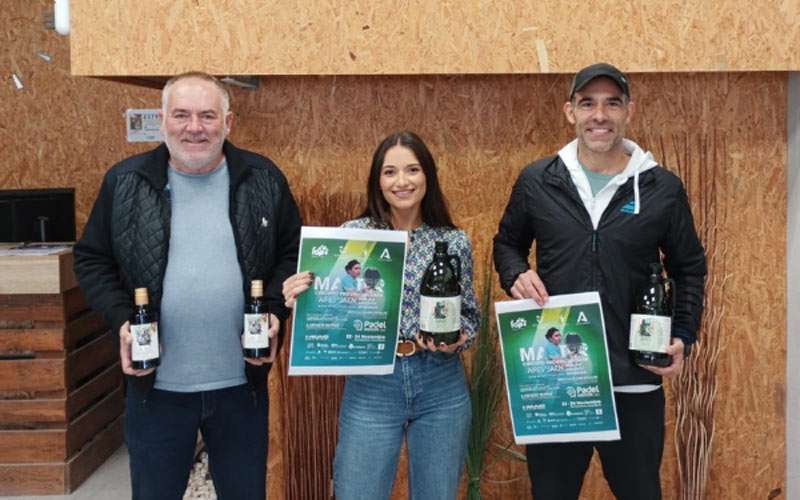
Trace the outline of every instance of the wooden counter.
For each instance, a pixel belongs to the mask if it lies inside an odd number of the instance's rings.
[[[73,257],[70,249],[50,255],[0,255],[0,495],[45,494],[69,493],[75,489],[118,448],[122,441],[122,424],[123,398],[116,343],[99,315],[89,310],[72,272]]]

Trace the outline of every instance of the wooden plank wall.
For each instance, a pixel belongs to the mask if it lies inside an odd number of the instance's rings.
[[[763,498],[785,484],[785,361],[786,108],[786,74],[766,72],[731,73],[633,74],[633,90],[639,112],[630,131],[632,137],[670,165],[682,164],[693,177],[708,169],[708,144],[715,145],[722,174],[708,181],[705,190],[718,189],[721,239],[729,246],[725,259],[732,278],[723,299],[726,310],[721,329],[723,347],[719,365],[716,425],[708,498]],[[268,77],[257,91],[235,90],[233,142],[271,157],[282,167],[297,195],[321,189],[334,193],[362,192],[373,147],[390,131],[410,127],[427,140],[439,163],[444,189],[458,223],[465,228],[474,242],[477,276],[481,275],[493,235],[515,176],[528,161],[554,152],[573,135],[560,111],[570,79],[564,75],[478,75],[460,76]],[[159,107],[159,91],[69,75],[69,41],[42,28],[41,19],[49,1],[6,0],[0,12],[0,44],[5,72],[0,91],[0,110],[7,119],[0,122],[0,188],[75,186],[79,227],[85,223],[104,171],[114,162],[151,146],[125,144],[123,113],[127,107]],[[528,488],[524,465],[493,457],[488,475],[493,481],[520,480],[487,485],[487,498],[523,498]],[[282,498],[281,423],[272,421],[270,498]],[[670,424],[663,468],[665,498],[676,498],[677,473]],[[611,498],[595,464],[586,480],[584,498]],[[26,88],[15,90],[7,74],[18,71]],[[499,441],[510,440],[510,425],[504,416]],[[36,55],[43,50],[54,58],[49,64]],[[273,416],[280,413],[281,401],[273,399]],[[691,200],[696,206],[705,198],[699,194]]]
[[[200,66],[219,73],[298,75],[331,74],[433,74],[570,72],[600,58],[623,64],[630,71],[689,71],[784,70],[800,68],[800,24],[800,3],[794,0],[721,0],[703,2],[692,0],[637,1],[614,0],[592,3],[566,3],[561,0],[413,0],[376,2],[371,0],[270,0],[174,0],[72,0],[73,74],[114,76],[171,74]]]

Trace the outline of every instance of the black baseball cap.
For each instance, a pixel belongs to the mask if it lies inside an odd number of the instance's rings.
[[[601,77],[605,77],[609,78],[617,84],[625,96],[630,98],[630,92],[627,78],[621,71],[612,65],[605,63],[597,63],[584,68],[577,72],[573,80],[569,97],[571,99],[574,97],[575,93],[579,91],[595,78]]]

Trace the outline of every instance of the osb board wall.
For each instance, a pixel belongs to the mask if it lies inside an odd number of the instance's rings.
[[[692,71],[787,70],[800,68],[800,24],[800,4],[795,0],[720,0],[712,2],[689,0],[644,1],[606,0],[601,7],[579,2],[569,5],[561,0],[456,0],[424,1],[321,0],[317,1],[209,0],[72,0],[72,74],[102,76],[163,75],[200,67],[225,74],[314,75],[513,73],[569,72],[600,59],[619,63],[629,71]]]
[[[721,238],[730,246],[725,260],[732,277],[726,292],[723,347],[720,363],[717,420],[708,498],[763,498],[784,484],[785,276],[786,75],[781,73],[633,75],[633,91],[639,110],[629,134],[668,164],[686,160],[693,174],[705,168],[696,145],[715,134],[724,145],[723,174],[711,184],[725,195]],[[239,145],[269,155],[282,167],[298,195],[320,185],[333,192],[361,192],[372,150],[382,136],[398,128],[413,128],[427,140],[439,163],[442,182],[457,222],[467,230],[474,244],[478,276],[482,275],[491,240],[515,176],[528,161],[556,151],[572,134],[559,110],[568,84],[567,76],[496,76],[444,77],[277,77],[264,79],[258,92],[235,90],[236,121],[231,139]],[[125,144],[123,114],[128,107],[159,107],[159,92],[69,75],[67,40],[42,29],[41,16],[50,2],[13,0],[0,9],[0,43],[5,70],[18,72],[26,88],[17,92],[7,76],[0,87],[0,109],[7,118],[0,123],[0,188],[76,187],[78,222],[82,229],[105,170],[119,159],[152,146]],[[492,454],[485,491],[487,498],[525,498],[528,487],[524,465]],[[282,498],[281,427],[271,422],[269,498]],[[669,424],[662,472],[665,498],[677,498],[677,479],[671,428]],[[583,492],[584,499],[611,498],[596,464],[590,471]],[[497,439],[504,444],[510,440],[510,424],[503,415]],[[273,417],[280,413],[281,401],[273,398]],[[52,64],[36,56],[39,50],[52,56]]]

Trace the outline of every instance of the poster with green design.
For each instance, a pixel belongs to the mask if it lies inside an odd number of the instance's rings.
[[[403,286],[407,233],[403,231],[341,228],[303,227],[301,233],[298,272],[310,271],[315,275],[310,289],[298,296],[294,310],[288,375],[340,375],[387,374],[393,372],[399,328],[399,317]]]
[[[551,296],[543,308],[530,299],[495,303],[509,407],[516,444],[615,440],[620,438],[614,398],[602,308],[598,292]]]

